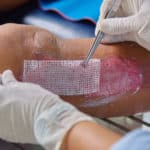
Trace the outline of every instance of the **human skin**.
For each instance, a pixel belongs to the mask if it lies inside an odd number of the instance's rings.
[[[23,71],[23,64],[24,60],[41,59],[43,57],[41,54],[47,54],[51,57],[57,59],[80,59],[84,57],[87,53],[93,42],[93,39],[61,39],[52,34],[46,30],[31,26],[20,25],[12,24],[1,25],[0,28],[0,72],[2,72],[6,69],[10,69],[13,70],[18,80]],[[135,94],[131,93],[124,94],[123,96],[115,97],[114,100],[109,102],[102,105],[97,105],[93,107],[87,106],[89,107],[81,107],[81,105],[86,100],[84,96],[64,96],[62,97],[64,100],[69,102],[76,106],[81,110],[91,115],[98,117],[107,117],[125,115],[130,115],[135,113],[140,112],[146,111],[150,109],[149,96],[150,98],[150,90],[149,86],[141,85],[143,86],[140,91]],[[100,44],[94,56],[96,58],[108,58],[111,56],[126,58],[130,60],[133,56],[134,57],[138,66],[143,67],[149,68],[150,60],[150,54],[148,51],[134,43],[120,43],[116,44],[106,45]],[[148,84],[147,69],[143,70],[142,74],[144,78],[144,84]],[[100,101],[103,98],[99,97],[99,98]],[[41,53],[40,56],[37,52]],[[92,103],[94,100],[91,99]]]
[[[121,135],[118,134],[102,126],[92,122],[80,122],[71,129],[68,133],[66,137],[63,142],[61,150],[98,150],[110,150],[111,146],[116,143],[120,138],[121,140]]]
[[[149,78],[149,72],[150,56],[150,52],[149,52],[135,43],[131,43],[127,42],[129,43],[121,43],[106,45],[108,44],[101,44],[96,51],[94,58],[108,58],[112,56],[113,56],[130,59],[134,57],[138,66],[141,67],[144,81],[143,86],[140,91],[139,91],[135,94],[129,92],[129,93],[119,97],[116,97],[116,99],[109,103],[101,105],[98,105],[94,107],[80,108],[82,110],[91,114],[95,116],[102,117],[108,117],[124,115],[130,115],[136,113],[145,111],[149,111],[150,106],[149,101],[150,94],[149,93],[150,88],[149,84],[150,82],[148,78]],[[63,40],[62,44],[61,55],[60,53],[61,59],[77,59],[87,55],[88,51],[93,43],[93,39],[79,39],[75,40],[65,39],[67,40]],[[81,106],[80,105],[83,101],[83,97],[65,97],[65,100],[67,100],[73,104],[77,106]],[[78,100],[75,99],[77,98]]]
[[[13,1],[9,0],[1,0],[0,3],[0,11],[7,11],[15,8],[25,3],[26,2],[30,1],[28,0],[11,0]]]

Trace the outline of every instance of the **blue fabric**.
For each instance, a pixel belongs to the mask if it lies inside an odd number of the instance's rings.
[[[80,20],[85,19],[91,20],[93,22],[97,22],[99,14],[99,9],[101,4],[103,0],[38,0],[40,1],[40,5],[43,10],[53,10],[57,12],[61,15],[68,19],[76,21]]]
[[[113,146],[111,150],[150,150],[150,131],[142,130],[138,129],[140,130],[136,130],[132,132],[131,132],[128,134],[117,143]]]

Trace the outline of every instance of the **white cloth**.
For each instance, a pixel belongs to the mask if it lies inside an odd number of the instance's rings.
[[[56,150],[60,149],[61,144],[66,133],[77,123],[81,121],[92,121],[91,117],[89,117],[84,114],[80,112],[74,107],[68,103],[64,102],[56,95],[44,89],[37,85],[28,83],[22,83],[17,81],[10,70],[8,70],[3,73],[1,77],[0,92],[0,138],[11,142],[24,143],[40,144],[48,150]]]
[[[96,35],[100,29],[101,30],[107,34],[109,34],[104,38],[103,42],[109,43],[127,41],[132,41],[136,42],[148,50],[150,50],[150,0],[116,0],[116,3],[113,9],[111,17],[107,19],[103,19],[110,8],[110,7],[113,1],[114,0],[104,0],[100,10],[101,14],[98,21],[96,29]]]

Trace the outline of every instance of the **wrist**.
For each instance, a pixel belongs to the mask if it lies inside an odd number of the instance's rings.
[[[94,120],[90,117],[76,110],[76,108],[71,105],[67,103],[63,102],[59,101],[61,102],[56,103],[50,108],[41,113],[36,120],[34,126],[34,130],[35,136],[37,140],[44,148],[49,149],[53,147],[54,150],[58,150],[60,149],[65,138],[65,137],[70,129],[75,125],[82,121],[92,121]]]

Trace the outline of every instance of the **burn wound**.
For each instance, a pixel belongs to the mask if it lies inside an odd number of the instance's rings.
[[[142,83],[142,75],[138,66],[135,61],[124,58],[118,57],[110,57],[103,59],[103,60],[101,64],[101,72],[100,87],[100,91],[98,94],[102,96],[107,96],[121,94],[128,92],[136,92],[140,87]]]
[[[100,84],[100,76],[99,78],[100,72],[100,60],[94,59],[92,59],[89,63],[87,67],[84,67],[81,65],[82,61],[78,60],[38,60],[40,61],[32,60],[28,60],[24,61],[23,81],[36,83],[49,90],[59,95],[84,95],[92,93],[96,93],[99,92]]]
[[[140,87],[142,83],[142,76],[139,69],[137,65],[134,61],[128,59],[117,57],[110,57],[100,60],[96,59],[92,59],[89,63],[87,67],[82,67],[81,64],[82,60],[37,60],[39,61],[33,60],[28,60],[24,61],[23,81],[31,82],[36,83],[49,90],[59,95],[83,95],[91,97],[94,96],[106,97],[119,94],[123,94],[127,92],[133,92],[137,91]]]

